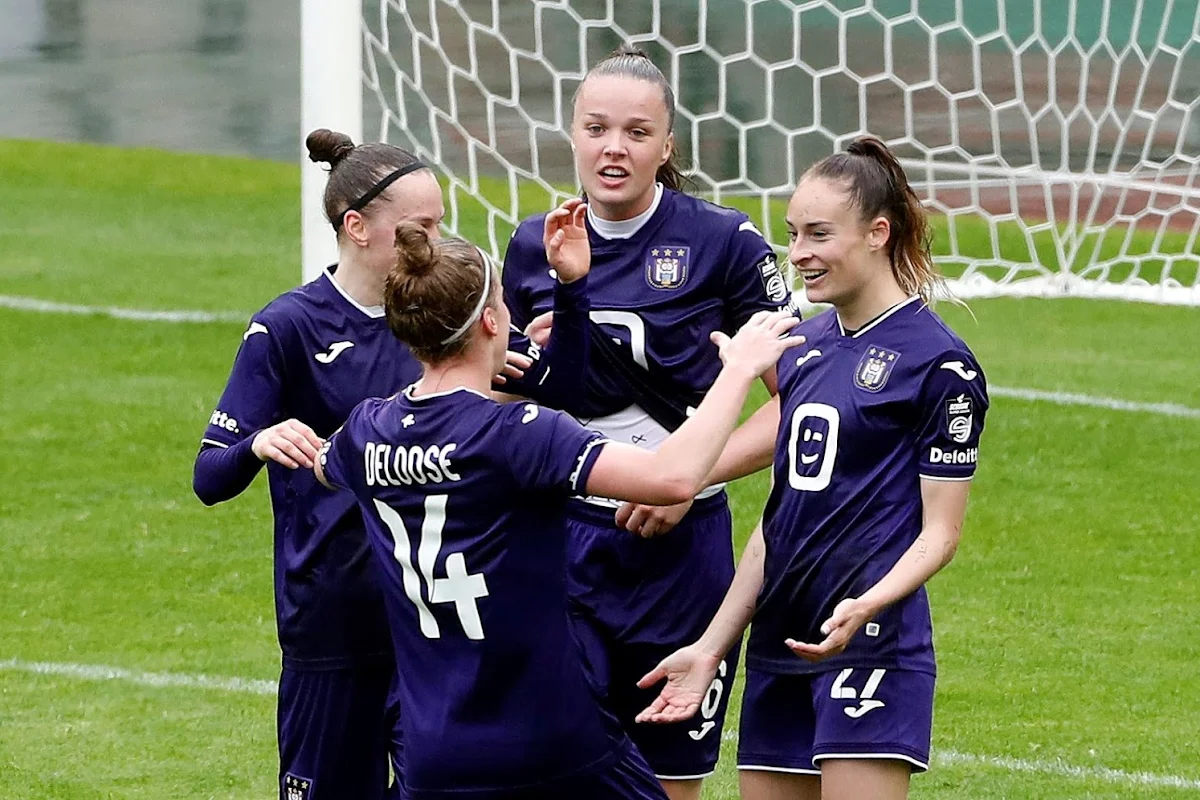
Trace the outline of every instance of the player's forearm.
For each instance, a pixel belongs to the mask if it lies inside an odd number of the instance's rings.
[[[720,659],[738,642],[752,619],[763,580],[765,549],[760,521],[748,542],[737,568],[734,579],[718,611],[697,644],[705,654]]]
[[[582,395],[580,391],[587,369],[590,345],[589,321],[590,305],[587,288],[587,278],[585,276],[568,284],[556,283],[554,291],[553,320],[550,337],[531,368],[520,378],[511,378],[501,387],[506,394],[528,397],[547,407],[571,411],[571,404]]]
[[[237,444],[227,448],[205,445],[197,455],[194,466],[193,484],[194,492],[203,503],[210,506],[236,497],[251,484],[264,463],[251,451],[253,437],[248,437]]]
[[[957,549],[962,528],[944,524],[926,525],[916,540],[882,579],[861,596],[859,600],[868,605],[873,616],[892,604],[914,592],[951,561]]]
[[[756,376],[751,376],[735,366],[727,366],[720,374],[693,415],[662,444],[654,455],[654,468],[659,474],[671,476],[672,482],[680,486],[679,502],[692,497],[706,486],[708,478],[735,426],[738,416]]]
[[[707,485],[723,483],[749,475],[771,466],[773,462],[775,441],[780,420],[779,399],[775,397],[761,407],[744,423],[734,431],[707,479]]]

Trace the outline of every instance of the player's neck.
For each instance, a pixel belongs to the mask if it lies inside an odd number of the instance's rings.
[[[375,307],[383,304],[385,276],[349,258],[343,257],[340,261],[333,277],[346,294],[363,307]]]
[[[836,306],[836,311],[843,328],[855,332],[891,308],[909,297],[889,274],[886,279],[878,280],[867,285],[851,299]]]
[[[413,396],[418,397],[448,392],[461,388],[469,389],[490,396],[493,372],[491,364],[480,358],[468,355],[436,365],[424,364],[422,377],[413,388]]]

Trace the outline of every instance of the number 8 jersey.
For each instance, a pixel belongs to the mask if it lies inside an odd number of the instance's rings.
[[[748,645],[747,667],[769,672],[802,673],[851,668],[875,668],[935,672],[929,604],[924,586],[884,611],[856,634],[842,654],[813,665],[799,658],[784,645],[785,638],[814,643],[825,639],[818,629],[842,599],[859,596],[880,580],[918,537],[922,527],[921,479],[970,480],[975,470],[988,399],[985,378],[971,351],[920,298],[913,297],[882,314],[857,332],[845,332],[833,310],[801,323],[793,334],[806,336],[806,344],[787,352],[778,367],[782,419],[777,437],[774,482],[764,513],[765,573]]]
[[[397,662],[406,787],[414,799],[451,791],[459,798],[577,779],[614,764],[629,745],[614,720],[601,709],[568,622],[565,576],[566,538],[562,512],[569,495],[582,490],[605,440],[566,415],[531,404],[501,405],[468,388],[414,398],[411,388],[391,398],[363,401],[326,445],[321,458],[327,481],[356,495],[381,575]]]

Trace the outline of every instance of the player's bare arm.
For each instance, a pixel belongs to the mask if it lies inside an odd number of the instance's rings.
[[[951,561],[957,549],[965,516],[970,481],[950,481],[922,478],[920,483],[924,515],[921,533],[896,564],[880,581],[859,597],[842,600],[821,627],[821,631],[826,637],[822,642],[813,644],[787,640],[788,647],[800,657],[816,662],[842,652],[856,632],[884,609],[915,591]]]
[[[752,617],[763,581],[763,567],[766,558],[761,520],[749,540],[737,568],[734,579],[719,609],[703,635],[698,641],[675,652],[639,681],[638,687],[647,689],[666,679],[659,696],[636,717],[638,722],[669,723],[687,720],[695,714],[724,656],[742,636]]]

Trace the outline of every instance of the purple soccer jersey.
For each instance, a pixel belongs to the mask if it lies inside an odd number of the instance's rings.
[[[655,212],[629,239],[604,239],[588,223],[592,260],[589,282],[592,321],[600,325],[632,369],[652,373],[687,405],[696,406],[721,370],[716,348],[709,342],[709,333],[717,329],[732,334],[755,312],[789,306],[791,294],[778,268],[773,251],[745,214],[664,188]],[[503,275],[504,295],[515,325],[520,328],[551,307],[554,278],[542,245],[544,214],[523,221],[508,244]],[[569,409],[582,419],[607,416],[635,404],[647,407],[646,398],[592,355],[580,399]]]
[[[393,337],[380,310],[365,308],[352,301],[326,272],[311,282],[282,295],[252,317],[237,354],[229,381],[204,434],[204,447],[239,451],[238,460],[247,463],[250,478],[261,464],[250,450],[253,437],[261,430],[293,416],[309,425],[320,437],[328,437],[364,397],[392,394],[419,378],[420,367],[406,347]],[[275,523],[275,595],[278,631],[285,664],[296,667],[337,667],[374,659],[390,661],[391,655],[381,592],[372,569],[360,514],[352,498],[318,485],[310,469],[293,470],[270,461],[267,466]]]
[[[601,707],[567,616],[565,507],[569,496],[582,491],[604,440],[564,414],[531,404],[499,404],[467,388],[418,398],[409,390],[390,399],[364,401],[327,445],[322,462],[330,483],[352,491],[364,513],[369,537],[379,559],[397,661],[406,787],[413,792],[491,792],[591,775],[614,764],[629,745],[616,723]]]
[[[891,606],[857,633],[843,653],[814,665],[795,656],[783,643],[786,638],[818,643],[825,637],[818,630],[840,600],[861,595],[887,573],[919,535],[922,525],[921,478],[968,481],[974,474],[988,400],[985,377],[970,350],[919,297],[897,305],[855,333],[845,333],[832,310],[802,323],[794,332],[808,337],[805,345],[787,354],[779,363],[781,422],[777,439],[774,484],[764,511],[765,569],[747,650],[747,667],[767,672],[802,673],[861,667],[935,672],[930,614],[924,587]]]

